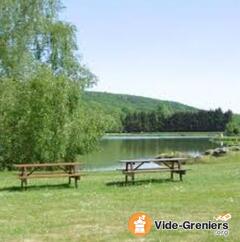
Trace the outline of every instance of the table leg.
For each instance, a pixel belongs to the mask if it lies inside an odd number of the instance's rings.
[[[182,180],[182,172],[180,171],[181,169],[181,161],[177,161],[178,168],[179,172],[179,178],[181,182]]]
[[[182,173],[181,172],[179,173],[180,177],[180,181],[183,181],[182,177]]]
[[[68,174],[72,174],[72,167],[70,165],[68,169],[69,169],[69,170]],[[69,180],[68,183],[70,186],[71,182],[71,177],[69,177],[68,180]]]
[[[75,177],[75,188],[78,188],[78,177]]]
[[[77,188],[78,187],[77,178],[75,176],[75,188]]]
[[[173,173],[174,167],[174,162],[172,162],[171,167],[171,180],[174,180],[174,171]]]
[[[125,184],[129,183],[128,182],[128,174],[126,172],[125,177]],[[126,163],[125,171],[128,171],[128,167],[129,163]]]
[[[134,173],[132,171],[131,175],[132,183],[134,183]],[[130,163],[130,170],[133,171],[133,163]]]
[[[25,189],[26,191],[27,187],[27,169],[28,168],[24,167],[22,173],[25,178],[23,179],[22,180],[21,187]]]

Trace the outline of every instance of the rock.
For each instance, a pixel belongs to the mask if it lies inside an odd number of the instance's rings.
[[[240,151],[240,146],[233,146],[229,147],[229,150],[234,151]]]
[[[213,149],[208,149],[210,150],[206,150],[204,154],[207,155],[213,155],[214,151]]]
[[[225,154],[229,152],[229,149],[225,147],[221,147],[223,148],[216,148],[213,153],[212,155],[215,156],[220,156]]]
[[[225,154],[229,152],[230,150],[230,148],[225,147],[221,147],[219,148],[206,150],[204,154],[207,155],[216,156],[220,156]]]

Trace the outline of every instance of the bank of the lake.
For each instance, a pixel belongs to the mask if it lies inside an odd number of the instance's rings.
[[[137,136],[156,137],[183,137],[206,138],[210,138],[219,136],[222,132],[143,132],[139,133],[106,133],[104,137],[114,137],[119,136],[119,137],[123,136],[124,137],[133,136]]]
[[[0,173],[0,194],[1,198],[0,211],[0,240],[6,242],[31,241],[44,242],[48,241],[57,242],[79,241],[83,242],[96,241],[122,241],[139,241],[139,239],[130,234],[127,229],[128,217],[136,211],[143,211],[149,214],[152,218],[181,221],[188,219],[194,221],[205,221],[212,220],[214,216],[227,212],[233,216],[229,223],[230,231],[228,238],[222,238],[215,236],[213,231],[185,231],[181,230],[160,232],[153,229],[148,236],[141,241],[157,241],[190,242],[195,241],[202,242],[225,241],[238,242],[240,238],[239,234],[240,218],[239,208],[240,200],[239,180],[240,174],[240,153],[233,153],[220,158],[209,157],[197,164],[187,166],[191,169],[186,175],[183,182],[171,182],[163,179],[169,178],[169,174],[149,174],[139,175],[138,180],[144,180],[135,185],[121,186],[119,182],[124,181],[121,172],[90,172],[80,181],[78,190],[65,185],[59,186],[60,183],[65,183],[67,179],[31,180],[29,189],[25,192],[19,191],[19,182],[16,178],[14,173],[5,172]]]

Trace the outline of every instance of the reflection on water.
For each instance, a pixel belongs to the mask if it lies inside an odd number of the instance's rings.
[[[113,170],[119,167],[119,160],[126,159],[146,158],[153,157],[161,153],[165,153],[173,151],[185,152],[194,156],[201,154],[204,151],[211,148],[213,148],[217,145],[211,143],[208,139],[185,138],[181,139],[180,138],[174,139],[158,139],[149,137],[139,138],[134,137],[134,139],[128,138],[121,137],[123,138],[119,138],[107,139],[103,139],[98,150],[91,153],[82,157],[81,160],[83,160],[86,169],[97,170]]]

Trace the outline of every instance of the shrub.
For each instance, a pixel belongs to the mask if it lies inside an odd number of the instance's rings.
[[[0,80],[0,160],[2,167],[11,167],[13,163],[48,162],[55,162],[61,160],[71,161],[75,160],[78,154],[82,154],[93,149],[105,130],[107,123],[104,117],[101,113],[88,109],[81,99],[81,89],[78,84],[68,79],[64,76],[55,76],[48,68],[41,68],[30,80],[24,81],[17,81],[13,79],[8,79]]]

